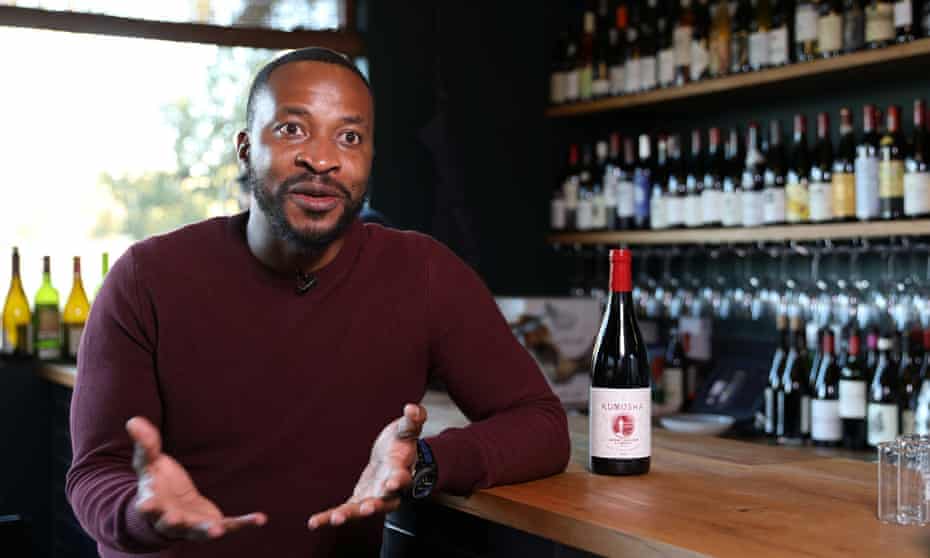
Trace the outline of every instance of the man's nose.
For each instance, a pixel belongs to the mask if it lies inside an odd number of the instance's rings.
[[[304,146],[297,154],[295,160],[295,164],[308,169],[317,174],[324,174],[337,172],[340,167],[338,150],[332,142],[322,138],[316,138],[307,142]]]

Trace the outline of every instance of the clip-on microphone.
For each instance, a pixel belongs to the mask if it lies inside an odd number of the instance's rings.
[[[310,273],[305,273],[301,270],[297,270],[297,277],[296,294],[303,295],[316,285],[317,281],[316,277]]]

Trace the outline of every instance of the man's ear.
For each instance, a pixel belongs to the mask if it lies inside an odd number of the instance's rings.
[[[236,142],[236,147],[237,159],[241,162],[246,162],[248,158],[250,145],[249,136],[247,130],[242,130],[237,133]]]

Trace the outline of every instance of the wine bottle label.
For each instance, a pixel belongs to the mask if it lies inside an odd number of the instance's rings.
[[[901,435],[910,435],[915,433],[915,412],[910,409],[903,409],[901,415],[902,420],[901,427]]]
[[[656,79],[657,75],[656,64],[656,59],[653,55],[652,57],[643,57],[640,61],[640,79],[641,89],[646,90],[652,89],[656,87]]]
[[[703,223],[701,208],[702,200],[698,195],[692,194],[685,198],[684,212],[685,224],[688,228],[700,227]]]
[[[651,456],[651,390],[647,388],[617,389],[592,387],[590,391],[590,407],[589,422],[590,446],[589,450],[592,457],[616,459],[639,459]]]
[[[691,50],[690,78],[694,81],[701,79],[704,75],[708,68],[709,60],[709,55],[707,45],[705,41],[692,41]]]
[[[869,220],[878,216],[880,207],[879,190],[879,160],[875,157],[859,155],[855,162],[856,202],[856,216],[861,220]]]
[[[742,205],[742,225],[745,227],[753,227],[762,225],[763,221],[763,193],[758,191],[743,191],[741,195]]]
[[[769,32],[768,47],[769,45],[769,63],[774,66],[787,64],[789,60],[788,53],[789,44],[788,35],[788,28],[784,25]]]
[[[810,202],[808,186],[806,180],[799,183],[790,183],[786,185],[786,197],[787,201],[786,212],[786,221],[792,223],[805,222],[809,220],[810,214]]]
[[[650,204],[651,172],[647,169],[636,169],[634,178],[635,182],[634,196],[635,210],[635,217],[639,220],[644,220],[649,217],[650,209]]]
[[[662,373],[662,384],[665,395],[665,400],[664,409],[673,412],[677,412],[681,407],[684,401],[684,374],[682,368],[665,368]]]
[[[761,31],[750,34],[749,49],[749,64],[754,68],[760,68],[768,65],[771,52],[769,42],[770,34],[766,31]]]
[[[810,220],[814,222],[823,222],[831,220],[833,216],[832,209],[832,184],[827,182],[811,182],[809,185],[809,200]]]
[[[882,442],[886,442],[895,440],[899,434],[899,424],[898,407],[896,404],[874,403],[869,403],[868,408],[867,433],[867,441],[869,445],[874,446]]]
[[[818,48],[820,53],[827,53],[836,52],[842,49],[843,30],[842,26],[843,22],[841,14],[835,13],[831,13],[826,15],[821,16],[818,21]]]
[[[22,355],[31,355],[33,352],[33,336],[34,334],[31,322],[24,324],[19,324],[12,328],[3,327],[2,332],[2,353],[7,355],[18,353]]]
[[[592,96],[596,98],[608,96],[610,92],[610,80],[606,79],[597,79],[592,82]]]
[[[626,61],[625,71],[626,87],[625,89],[627,93],[634,93],[638,91],[642,88],[641,77],[641,61],[638,59],[631,59]]]
[[[622,180],[618,182],[617,195],[617,209],[618,215],[622,218],[630,218],[634,216],[635,203],[634,184],[632,181]]]
[[[591,213],[590,228],[596,230],[600,230],[605,228],[607,223],[606,204],[606,199],[602,195],[598,195],[593,198],[591,206]]]
[[[816,40],[818,36],[818,22],[819,18],[813,4],[805,4],[797,6],[795,14],[795,42],[800,43],[808,41]]]
[[[683,200],[675,195],[666,195],[664,200],[665,214],[665,223],[667,227],[673,227],[680,226],[684,223],[683,214]]]
[[[839,412],[839,402],[836,400],[829,400],[813,399],[811,402],[811,438],[816,441],[825,442],[839,442],[842,438],[842,424]]]
[[[693,31],[693,27],[680,25],[674,29],[673,39],[675,64],[681,67],[690,66],[691,62],[691,47]]]
[[[576,68],[565,73],[564,82],[564,97],[566,101],[577,101],[580,97],[580,73]]]
[[[904,194],[904,162],[899,160],[891,161],[879,161],[879,194],[880,198],[901,198]]]
[[[60,314],[57,307],[39,306],[36,310],[36,318],[37,322],[35,346],[38,358],[45,360],[56,359],[61,356],[61,339]]]
[[[577,220],[577,228],[582,231],[593,229],[593,204],[591,199],[587,198],[581,200],[578,202],[576,218]]]
[[[84,329],[83,325],[67,325],[68,347],[68,356],[72,358],[77,358],[82,334]]]
[[[911,0],[900,0],[894,3],[894,25],[899,28],[912,25],[913,17],[913,13]]]
[[[855,419],[862,419],[866,417],[866,385],[864,381],[858,380],[839,380],[839,414],[840,418]]]
[[[890,3],[882,2],[871,2],[866,7],[866,14],[865,37],[867,42],[876,42],[887,41],[893,39],[895,35],[894,16],[894,8]]]
[[[564,230],[566,227],[566,209],[564,200],[560,198],[553,198],[551,203],[550,226],[552,230]]]
[[[603,178],[604,187],[603,189],[603,193],[606,205],[616,207],[619,193],[619,187],[620,173],[618,168],[612,165],[608,165],[605,170]]]
[[[764,193],[763,214],[763,223],[770,224],[781,223],[785,221],[785,190],[782,188],[767,188]]]
[[[727,191],[722,193],[722,208],[721,221],[723,226],[741,226],[743,222],[742,219],[742,208],[741,191],[737,190]]]
[[[909,216],[916,216],[930,213],[930,173],[923,172],[921,173],[905,173],[904,178],[904,213]]]
[[[577,208],[578,202],[578,184],[577,180],[570,179],[563,182],[563,195],[567,209],[574,210]]]
[[[626,82],[625,65],[615,65],[610,68],[610,94],[615,96],[623,94],[626,90]]]
[[[565,74],[562,72],[554,72],[551,74],[550,85],[550,104],[562,104],[565,100],[565,93],[564,89],[565,79]]]
[[[658,70],[659,74],[658,80],[660,85],[664,87],[674,84],[675,68],[675,51],[672,49],[665,49],[659,52]]]
[[[701,211],[704,225],[713,225],[721,223],[721,213],[720,209],[721,203],[721,196],[719,192],[715,190],[705,189],[701,195]]]
[[[579,75],[580,99],[584,101],[592,99],[593,66],[587,65],[580,68]]]
[[[775,434],[775,410],[776,408],[775,393],[770,386],[766,386],[764,393],[764,403],[765,423],[764,430],[766,434]]]
[[[811,398],[807,395],[803,395],[801,399],[800,420],[800,424],[801,434],[805,436],[810,435],[811,431]]]
[[[856,190],[855,175],[852,173],[834,173],[832,177],[832,209],[834,218],[841,219],[850,218],[856,216]]]
[[[653,229],[661,229],[666,227],[665,210],[665,200],[664,196],[656,196],[651,198],[649,215],[650,221],[650,227]]]

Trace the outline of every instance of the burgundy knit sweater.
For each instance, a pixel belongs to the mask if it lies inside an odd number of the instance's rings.
[[[354,222],[336,259],[317,273],[318,284],[303,296],[295,293],[295,274],[274,272],[251,254],[244,236],[248,213],[203,222],[135,244],[114,264],[92,309],[82,342],[71,415],[74,460],[67,477],[67,494],[82,525],[98,542],[103,558],[139,553],[176,557],[246,557],[377,556],[384,517],[312,532],[305,525],[310,515],[347,500],[368,459],[373,441],[385,425],[400,416],[404,403],[421,401],[430,376],[439,377],[472,424],[428,439],[440,468],[438,490],[460,494],[491,485],[524,481],[562,471],[570,453],[565,415],[530,356],[518,345],[482,281],[446,247],[423,235]],[[269,524],[204,544],[163,540],[131,506],[137,480],[131,465],[132,445],[123,425],[133,415],[146,416],[161,430],[164,450],[187,468],[199,490],[229,516],[261,510],[269,515]]]

